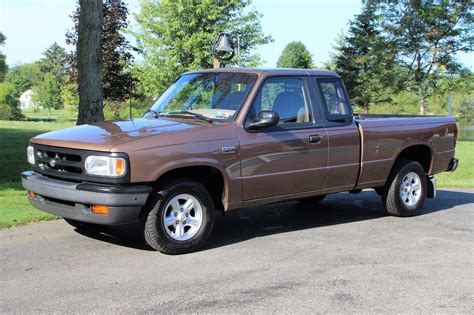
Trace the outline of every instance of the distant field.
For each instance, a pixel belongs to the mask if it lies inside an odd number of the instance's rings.
[[[51,116],[50,118],[48,110],[41,109],[35,112],[31,110],[22,111],[23,115],[29,120],[35,121],[56,122],[71,122],[72,125],[77,117],[77,113],[72,113],[68,111],[63,109],[57,110],[51,110]]]
[[[64,128],[72,126],[74,122],[64,122],[62,123],[50,122],[0,121],[0,151],[2,155],[0,163],[0,228],[3,228],[35,221],[53,219],[56,217],[37,210],[30,206],[27,200],[25,191],[21,188],[20,173],[25,170],[29,170],[29,166],[26,160],[26,149],[29,139],[34,136],[45,132]],[[453,173],[442,173],[437,176],[439,187],[474,187],[474,142],[466,141],[459,141],[457,147],[456,156],[461,160],[460,165],[457,171]]]

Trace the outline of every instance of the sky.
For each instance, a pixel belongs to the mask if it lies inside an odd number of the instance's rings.
[[[330,57],[333,46],[339,34],[347,29],[347,23],[355,15],[359,13],[361,6],[361,0],[254,0],[252,4],[257,10],[263,14],[262,23],[263,31],[273,37],[273,43],[259,47],[257,51],[264,61],[263,67],[275,67],[279,56],[288,42],[298,40],[303,42],[311,53],[316,66],[322,66]],[[0,0],[0,29],[7,38],[5,45],[0,49],[7,57],[7,62],[10,66],[34,61],[40,58],[43,51],[54,42],[66,48],[65,36],[66,30],[73,28],[69,15],[74,11],[76,0]],[[473,71],[474,69],[474,55],[460,55],[460,60]],[[139,7],[138,0],[126,1],[131,12],[137,11]]]

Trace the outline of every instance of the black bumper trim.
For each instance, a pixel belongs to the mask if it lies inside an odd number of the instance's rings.
[[[87,183],[81,183],[76,186],[77,190],[93,192],[109,193],[114,194],[148,194],[152,191],[152,187],[148,186],[114,186],[102,185]]]

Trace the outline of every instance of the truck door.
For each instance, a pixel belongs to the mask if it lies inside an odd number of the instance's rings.
[[[280,120],[277,126],[250,132],[244,128],[239,128],[241,171],[244,201],[269,198],[276,196],[290,195],[323,189],[327,174],[327,156],[328,144],[325,129],[315,123],[311,102],[307,88],[310,83],[311,77],[279,77],[266,79],[254,100],[246,119],[246,124],[255,120],[261,110],[272,110],[279,114]]]
[[[322,110],[323,118],[325,122],[328,141],[328,176],[324,189],[338,191],[353,189],[356,183],[360,165],[360,137],[358,128],[353,119],[351,107],[344,86],[339,78],[317,78],[312,82],[316,84],[316,91],[318,92]]]

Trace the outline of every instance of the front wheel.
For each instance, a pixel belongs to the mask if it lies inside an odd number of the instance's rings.
[[[403,161],[397,166],[387,182],[382,196],[382,200],[386,209],[391,215],[404,217],[418,215],[423,207],[426,198],[427,186],[426,176],[423,168],[418,162],[412,161]]]
[[[144,228],[144,234],[146,242],[154,249],[166,254],[181,254],[191,252],[200,248],[207,240],[211,232],[214,221],[214,207],[212,199],[208,192],[200,183],[189,180],[182,180],[172,182],[159,191],[153,206],[142,221]]]

